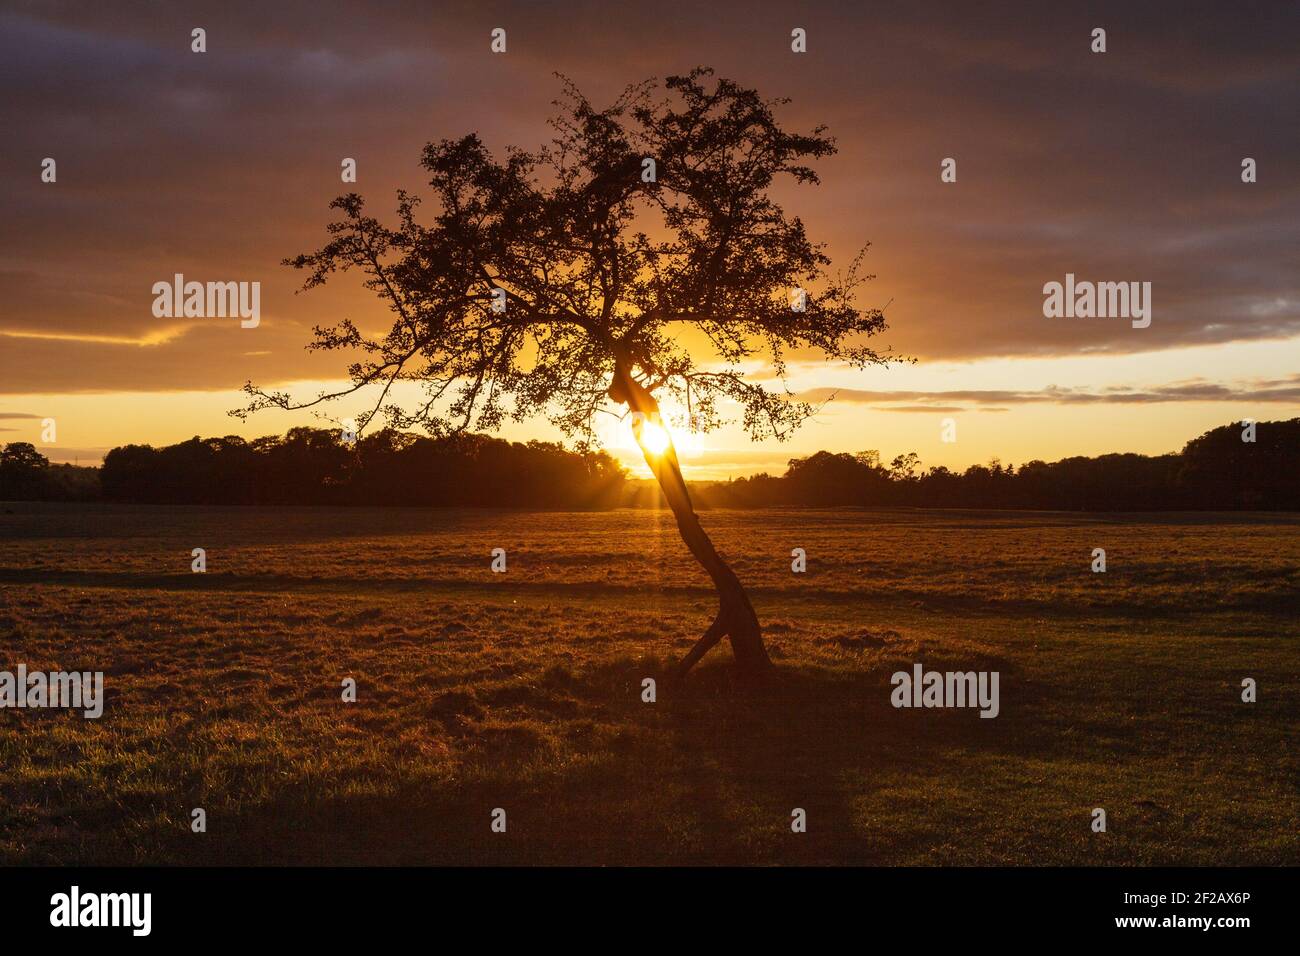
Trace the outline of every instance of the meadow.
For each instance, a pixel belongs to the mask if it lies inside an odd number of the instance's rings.
[[[1153,865],[1300,864],[1300,653],[1300,516],[1283,514],[1108,514],[892,510],[707,511],[702,520],[751,592],[779,676],[764,688],[735,683],[724,643],[679,685],[668,674],[710,621],[716,601],[666,512],[536,513],[481,510],[169,507],[11,503],[0,506],[0,669],[105,671],[107,703],[99,721],[60,710],[0,710],[0,863]],[[917,662],[938,670],[998,670],[1001,714],[892,708],[890,675]],[[791,573],[791,549],[806,549],[807,573]],[[192,548],[206,549],[207,573],[191,573]],[[507,573],[490,571],[492,548],[506,549]],[[807,833],[790,832],[794,807],[807,811]],[[1257,681],[1258,702],[1241,702],[1244,677]],[[507,810],[507,832],[490,831],[491,811]],[[1093,548],[1106,549],[1107,572],[1091,572]],[[206,810],[207,832],[190,831],[194,807]],[[643,678],[658,681],[656,702],[642,702]],[[341,681],[356,679],[358,701],[342,701]],[[1106,809],[1107,832],[1092,832],[1092,810]]]

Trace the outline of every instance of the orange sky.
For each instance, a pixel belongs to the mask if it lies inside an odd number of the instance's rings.
[[[227,417],[245,380],[308,394],[343,371],[340,356],[305,354],[311,327],[350,316],[362,324],[387,324],[383,309],[351,276],[295,297],[299,276],[278,262],[321,243],[345,156],[358,159],[358,189],[378,216],[390,211],[396,187],[419,188],[422,143],[477,130],[491,148],[540,145],[561,70],[600,103],[628,82],[707,64],[770,95],[792,97],[781,118],[794,128],[826,123],[841,152],[820,164],[821,187],[781,189],[780,200],[841,263],[870,240],[865,306],[885,306],[892,328],[879,341],[920,360],[915,366],[854,372],[822,364],[794,365],[791,388],[834,400],[788,444],[751,444],[733,428],[684,442],[683,461],[694,478],[780,470],[787,458],[819,449],[919,453],[924,463],[961,467],[996,456],[1008,463],[1111,451],[1167,452],[1217,424],[1300,415],[1300,187],[1297,182],[1296,7],[1180,15],[1103,5],[1061,14],[1028,3],[991,14],[980,5],[700,4],[454,4],[444,9],[413,2],[341,13],[296,3],[233,11],[212,2],[136,10],[30,4],[0,15],[0,57],[6,88],[0,197],[9,218],[0,246],[0,441],[33,440],[54,460],[94,461],[115,443],[168,443],[196,435],[273,433],[316,419],[266,411],[246,424]],[[1150,328],[1134,330],[1126,320],[1044,319],[1041,287],[1070,273],[1097,281],[1151,281],[1155,314]],[[243,330],[236,319],[155,319],[151,286],[179,272],[194,279],[261,281],[262,322]],[[603,432],[612,450],[635,463],[629,434],[619,426]],[[537,422],[505,428],[508,438],[559,437]],[[508,53],[491,55],[487,37],[495,25],[508,29]],[[789,52],[791,27],[808,30],[809,53]],[[208,30],[208,53],[189,53],[190,29]],[[1108,53],[1089,52],[1092,27],[1108,29]],[[957,183],[940,183],[939,162],[957,158]],[[40,182],[40,160],[57,158],[58,182]],[[1240,160],[1257,159],[1258,183],[1241,183]],[[57,442],[40,442],[40,421],[57,420]],[[957,421],[957,442],[940,442],[942,419]],[[362,405],[330,410],[341,420]]]

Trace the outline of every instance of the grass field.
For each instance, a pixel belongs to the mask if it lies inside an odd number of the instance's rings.
[[[0,670],[104,670],[108,704],[98,722],[62,710],[0,710],[0,861],[7,863],[1158,864],[1300,864],[1300,647],[1300,517],[1280,515],[1110,515],[899,511],[707,512],[703,521],[752,592],[780,678],[763,690],[734,685],[724,644],[676,688],[666,672],[710,622],[716,602],[667,514],[63,506],[11,503],[0,508]],[[891,708],[889,676],[919,661],[930,669],[1000,671],[1001,714]],[[641,702],[642,678],[659,679],[657,703]],[[1240,702],[1242,678],[1258,681],[1258,703]],[[808,573],[791,574],[790,551],[807,550]],[[191,808],[207,810],[207,833],[190,832]],[[207,549],[207,574],[190,573],[194,547]],[[506,548],[508,573],[490,572],[490,552]],[[1108,572],[1091,573],[1092,548],[1106,548]],[[807,833],[790,832],[793,807],[807,810]],[[343,703],[340,682],[356,679],[360,700]],[[507,810],[507,832],[489,830],[494,807]],[[1094,807],[1107,810],[1108,832],[1091,832]]]

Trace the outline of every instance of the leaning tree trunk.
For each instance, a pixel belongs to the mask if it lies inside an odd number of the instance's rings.
[[[648,450],[640,438],[641,425],[645,420],[660,421],[660,410],[654,397],[620,367],[610,394],[627,405],[634,414],[634,431],[647,463],[656,478],[675,517],[680,534],[688,549],[709,575],[719,595],[719,612],[706,632],[679,664],[676,672],[678,677],[684,676],[703,656],[725,636],[729,639],[739,672],[747,678],[761,677],[773,669],[763,642],[757,616],[736,574],[719,554],[702,526],[694,509],[671,440],[664,453],[656,455]]]

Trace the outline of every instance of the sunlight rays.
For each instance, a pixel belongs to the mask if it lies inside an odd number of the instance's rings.
[[[665,426],[652,420],[644,420],[633,425],[637,439],[647,452],[656,457],[663,455],[673,444],[673,437]]]

